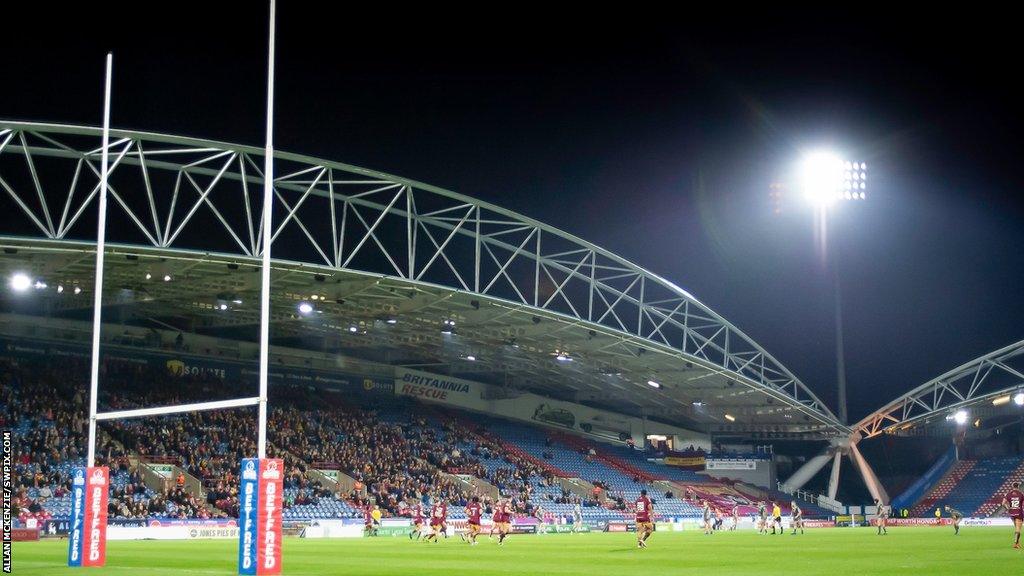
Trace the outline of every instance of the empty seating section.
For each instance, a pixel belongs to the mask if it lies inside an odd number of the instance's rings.
[[[1004,496],[1011,488],[1012,483],[1017,482],[1024,484],[1024,459],[1020,459],[1019,463],[1015,470],[1008,475],[1002,483],[990,497],[975,511],[975,515],[980,516],[987,516],[992,514],[1001,506]]]
[[[1006,456],[976,460],[955,484],[947,484],[942,495],[936,496],[928,508],[942,507],[947,505],[968,515],[989,514],[997,508],[1012,478],[1020,478],[1023,473],[1021,456]]]
[[[639,481],[622,470],[597,457],[588,453],[580,444],[578,448],[568,446],[564,441],[565,437],[551,431],[499,419],[487,419],[487,429],[534,457],[550,462],[553,466],[569,475],[602,487],[605,496],[612,499],[612,506],[621,512],[638,497],[641,489],[647,489],[650,497],[654,500],[656,512],[661,516],[670,517],[697,516],[700,512],[700,507],[684,501],[676,495],[672,498],[664,498],[665,492],[647,482]],[[583,509],[585,519],[599,511]]]
[[[911,508],[911,515],[918,517],[927,515],[951,493],[962,479],[967,475],[976,464],[975,460],[960,460],[949,471],[920,501]]]

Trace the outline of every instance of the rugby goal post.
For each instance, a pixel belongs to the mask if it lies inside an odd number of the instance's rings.
[[[273,107],[275,16],[276,0],[270,0],[265,161],[264,172],[260,316],[259,396],[176,405],[103,412],[98,412],[98,399],[107,195],[109,168],[109,143],[112,67],[112,53],[107,54],[106,63],[97,238],[89,401],[88,438],[86,466],[72,472],[72,515],[69,533],[68,566],[103,567],[106,559],[107,509],[110,480],[109,468],[95,465],[96,427],[99,421],[170,415],[179,413],[258,406],[257,458],[244,458],[240,464],[238,569],[240,574],[280,574],[282,562],[281,542],[282,537],[284,465],[282,459],[267,459],[266,445],[269,353],[269,323],[273,188]]]

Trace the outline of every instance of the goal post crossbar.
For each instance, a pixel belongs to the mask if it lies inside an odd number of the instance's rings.
[[[96,413],[95,418],[98,421],[165,415],[189,412],[234,408],[259,405],[260,397],[250,397],[234,399],[168,406]]]

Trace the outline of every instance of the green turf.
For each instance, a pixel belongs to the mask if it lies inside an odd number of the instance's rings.
[[[723,532],[707,537],[697,531],[653,534],[647,550],[636,550],[633,534],[565,534],[512,536],[502,548],[484,539],[477,547],[469,547],[454,537],[436,544],[409,541],[403,538],[324,540],[286,539],[285,544],[285,575],[325,574],[366,575],[431,575],[472,576],[494,574],[605,574],[645,576],[691,574],[722,576],[872,574],[953,575],[959,576],[1024,573],[1024,553],[1011,548],[1012,528],[966,528],[956,537],[950,528],[892,528],[888,536],[876,536],[874,528],[815,529],[802,536],[759,536],[751,531]],[[236,574],[237,543],[232,541],[153,541],[111,542],[108,546],[108,564],[103,570],[65,568],[67,540],[14,543],[14,573],[30,575],[88,573],[124,575],[203,574]]]

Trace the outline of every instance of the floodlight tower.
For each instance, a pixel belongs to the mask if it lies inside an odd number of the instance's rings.
[[[834,153],[825,151],[817,151],[805,154],[800,166],[799,182],[804,198],[810,203],[815,211],[816,244],[823,262],[828,259],[827,224],[829,211],[836,208],[840,202],[865,200],[867,189],[867,163],[844,160]],[[841,288],[838,270],[838,249],[833,249],[831,267],[833,272],[835,304],[836,357],[838,406],[840,421],[845,424],[848,420],[845,365],[843,337]]]

